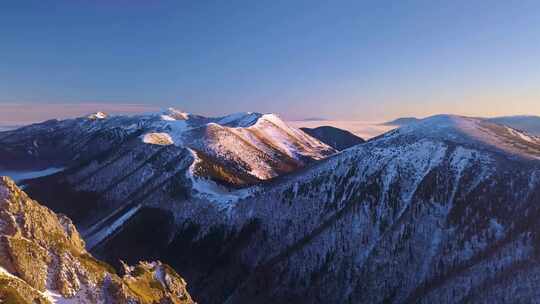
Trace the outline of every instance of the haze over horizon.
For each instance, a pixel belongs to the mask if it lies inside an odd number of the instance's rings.
[[[134,115],[148,113],[156,113],[164,110],[168,107],[161,107],[147,104],[83,103],[57,104],[32,104],[0,103],[0,131],[4,127],[16,127],[34,123],[37,123],[52,119],[66,119],[80,117],[101,111],[111,115]],[[481,115],[469,115],[457,113],[434,113],[423,116],[406,115],[390,117],[390,116],[371,117],[370,119],[342,119],[324,116],[316,117],[291,117],[284,113],[277,113],[285,120],[291,122],[294,127],[314,127],[326,124],[331,125],[352,131],[359,129],[363,130],[366,126],[373,127],[375,123],[385,123],[401,118],[417,118],[421,119],[427,117],[440,114],[459,115],[474,117],[492,118],[510,116],[540,116],[532,114],[519,114],[483,116]],[[215,116],[224,116],[233,112],[216,113]],[[183,108],[176,106],[171,107],[185,111]],[[201,115],[201,113],[195,113],[186,111],[193,114]],[[244,112],[253,112],[246,109]]]
[[[136,1],[20,1],[0,4],[0,32],[2,38],[0,69],[5,72],[0,78],[0,124],[14,124],[81,115],[100,110],[116,113],[139,113],[174,106],[192,113],[213,116],[242,111],[275,112],[290,120],[319,117],[335,120],[384,121],[405,116],[423,117],[441,113],[488,117],[510,115],[540,115],[540,20],[537,16],[540,6],[538,1],[507,2],[503,1],[456,1],[445,3],[417,1],[395,3],[375,1],[276,1],[264,4],[247,1],[218,2]]]

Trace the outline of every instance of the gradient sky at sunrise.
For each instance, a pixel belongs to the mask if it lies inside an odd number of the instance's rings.
[[[204,1],[96,0],[34,1],[19,0],[0,2],[0,114],[0,120],[6,120],[8,108],[10,121],[23,120],[19,110],[48,111],[53,115],[66,116],[103,107],[128,112],[137,107],[144,111],[172,105],[199,114],[214,115],[242,111],[277,112],[290,119],[316,116],[334,119],[381,120],[404,116],[425,116],[436,113],[449,113],[483,116],[525,114],[540,115],[540,1],[324,1],[320,0],[300,1]]]

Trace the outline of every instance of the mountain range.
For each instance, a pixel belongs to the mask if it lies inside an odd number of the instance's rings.
[[[536,220],[540,214],[540,138],[507,125],[484,119],[447,115],[439,115],[412,122],[366,142],[338,152],[327,144],[289,126],[272,114],[244,113],[217,118],[208,118],[171,110],[162,113],[125,117],[109,117],[103,113],[66,121],[52,121],[0,133],[0,166],[15,168],[62,166],[67,168],[52,175],[20,182],[28,194],[53,210],[65,214],[73,220],[92,254],[120,271],[124,264],[135,264],[142,260],[158,260],[171,266],[186,279],[189,293],[201,303],[531,303],[540,296],[540,228]]]
[[[409,124],[415,123],[419,121],[419,119],[414,117],[401,117],[403,118],[399,118],[383,123],[383,125],[392,126],[396,126],[398,127],[403,126]]]

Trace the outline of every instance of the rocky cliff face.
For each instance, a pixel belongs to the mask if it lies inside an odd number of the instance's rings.
[[[70,303],[193,303],[186,289],[186,283],[169,267],[159,262],[148,263],[142,262],[133,267],[125,266],[123,275],[119,276],[110,266],[93,258],[86,250],[84,242],[69,218],[61,215],[57,215],[47,208],[32,200],[7,177],[0,177],[0,300],[10,303],[52,303],[66,301]]]

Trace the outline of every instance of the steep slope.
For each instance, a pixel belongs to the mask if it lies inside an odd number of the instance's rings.
[[[337,150],[340,151],[365,142],[365,140],[345,130],[329,126],[322,126],[315,128],[300,128],[304,132]]]
[[[124,266],[124,275],[120,278],[111,267],[93,258],[85,249],[84,244],[76,229],[67,217],[56,214],[32,200],[7,177],[0,177],[0,301],[8,303],[155,303],[193,303],[186,289],[186,283],[169,267],[159,262],[148,263],[143,262],[134,267]]]
[[[298,130],[289,127],[274,115],[262,115],[250,124],[241,123],[242,127],[229,127],[214,123],[210,123],[201,128],[188,131],[184,137],[188,139],[191,148],[201,152],[210,157],[217,163],[229,168],[235,167],[260,180],[266,180],[302,167],[311,160],[318,160],[333,154],[335,150]]]
[[[265,245],[251,245],[241,254],[256,260],[255,267],[244,282],[229,298],[229,303],[268,302],[269,298],[285,301],[340,303],[385,303],[532,302],[540,295],[535,287],[540,283],[540,264],[538,260],[538,237],[540,229],[535,220],[540,211],[540,164],[538,160],[540,140],[514,130],[480,120],[439,115],[405,127],[381,138],[349,150],[298,176],[277,184],[265,196],[273,199],[256,198],[242,203],[237,208],[240,217],[259,218]],[[275,251],[270,255],[263,254],[271,248]]]
[[[175,231],[159,244],[159,251],[151,253],[169,263],[189,279],[192,293],[206,303],[356,303],[453,303],[534,302],[539,296],[540,273],[539,252],[540,228],[536,219],[540,214],[540,140],[519,131],[478,119],[450,116],[435,116],[394,131],[379,138],[347,150],[306,169],[277,179],[253,189],[222,213],[217,206],[194,200],[186,200],[173,213]],[[95,248],[106,260],[127,256],[135,260],[137,255],[116,250],[114,244],[127,240],[137,231],[138,223],[164,221],[165,215],[152,220],[142,211],[120,231]]]

